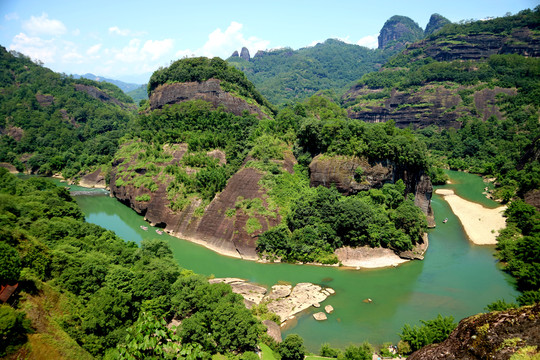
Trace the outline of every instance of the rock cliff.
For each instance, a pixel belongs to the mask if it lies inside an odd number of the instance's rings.
[[[259,199],[262,206],[267,207],[265,189],[258,184],[263,173],[253,168],[243,167],[229,179],[225,188],[206,207],[200,198],[192,198],[187,206],[181,210],[173,211],[170,206],[167,189],[172,177],[163,172],[153,177],[157,189],[151,191],[143,186],[138,187],[128,181],[131,177],[127,169],[133,166],[138,154],[134,154],[132,159],[115,159],[110,175],[110,194],[142,215],[153,225],[163,228],[172,235],[198,243],[225,255],[254,260],[258,258],[255,249],[255,242],[258,235],[281,221],[278,209],[261,214],[257,213],[246,213],[238,203],[245,200]],[[157,164],[162,168],[171,164],[178,164],[188,149],[186,144],[176,144],[172,146],[166,145],[167,151],[173,155],[173,159],[167,164]],[[288,156],[281,164],[284,169],[292,169],[295,159]],[[257,230],[251,230],[247,225],[248,221],[257,221],[260,226]],[[212,151],[208,155],[221,159],[223,154]],[[144,175],[148,169],[138,168],[134,171],[140,175]],[[197,171],[193,169],[185,169],[190,172]]]
[[[153,91],[149,99],[151,110],[159,109],[166,105],[170,105],[190,100],[203,100],[209,102],[216,108],[222,106],[227,111],[239,116],[245,111],[257,115],[260,119],[268,117],[258,105],[250,104],[243,99],[223,90],[220,85],[221,81],[217,79],[210,79],[203,82],[194,82],[176,83],[160,85]]]
[[[406,44],[414,42],[423,38],[423,31],[418,24],[408,17],[396,15],[387,20],[382,28],[378,37],[378,45],[379,49],[386,49],[390,48],[395,49],[402,49]]]
[[[540,304],[515,309],[472,316],[462,320],[457,327],[450,335],[448,339],[441,343],[427,346],[412,354],[408,360],[434,360],[438,359],[455,360],[491,359],[496,360],[510,359],[515,354],[526,354],[530,356],[539,354],[538,349],[540,342]],[[531,359],[534,357],[515,357],[521,359]]]
[[[525,27],[512,30],[511,34],[497,33],[499,34],[479,33],[448,35],[449,36],[431,38],[411,44],[408,48],[403,51],[405,55],[420,49],[424,51],[426,57],[430,57],[438,61],[465,60],[475,60],[484,59],[495,54],[516,54],[533,57],[540,57],[540,37],[537,32]]]
[[[450,21],[446,18],[439,14],[432,14],[428,23],[424,31],[424,35],[427,36],[432,34],[440,30],[445,25],[450,23]]]
[[[319,155],[314,158],[309,166],[310,174],[310,185],[315,187],[320,185],[328,187],[334,185],[340,192],[348,195],[373,188],[380,188],[386,183],[394,183],[400,179],[405,183],[406,189],[406,194],[411,193],[415,195],[415,204],[420,207],[427,217],[429,226],[435,226],[434,218],[430,203],[433,190],[429,176],[422,171],[406,169],[389,161],[382,161],[369,163],[366,159],[361,159],[356,157],[344,156],[333,156]],[[361,166],[362,171],[362,178],[359,180],[355,170]]]
[[[75,89],[78,91],[84,92],[93,97],[103,102],[112,103],[119,106],[123,108],[128,108],[135,109],[137,105],[131,104],[126,104],[111,96],[105,92],[101,90],[96,87],[82,84],[74,84]]]
[[[478,90],[471,86],[459,86],[455,88],[448,88],[440,84],[429,84],[409,91],[399,91],[395,89],[390,90],[389,95],[374,102],[371,98],[383,90],[377,89],[371,89],[361,86],[356,86],[350,89],[343,97],[345,105],[350,104],[347,109],[350,118],[376,123],[385,122],[391,119],[395,121],[397,127],[404,128],[410,126],[414,128],[422,128],[432,125],[436,125],[443,128],[460,128],[461,124],[457,119],[466,115],[474,115],[485,120],[492,116],[502,119],[503,115],[496,102],[497,94],[515,95],[517,90],[513,89],[496,87],[492,89],[487,88]],[[460,96],[460,92],[469,92],[473,94]]]

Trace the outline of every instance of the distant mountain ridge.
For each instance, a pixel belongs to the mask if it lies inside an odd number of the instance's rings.
[[[100,82],[108,82],[113,84],[117,86],[125,93],[135,90],[144,85],[142,84],[128,83],[118,80],[108,78],[95,75],[90,73],[87,73],[83,75],[73,74],[74,79],[83,78]]]

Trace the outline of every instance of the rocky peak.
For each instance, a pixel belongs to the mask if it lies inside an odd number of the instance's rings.
[[[436,13],[431,15],[430,19],[425,29],[424,34],[427,36],[432,34],[436,32],[441,29],[441,28],[447,24],[451,23],[448,19],[439,14]]]
[[[441,359],[449,360],[458,359],[462,360],[485,359],[501,360],[506,359],[530,359],[534,357],[518,357],[514,355],[527,353],[528,349],[534,356],[537,352],[536,347],[540,342],[540,304],[523,307],[519,309],[514,309],[472,316],[462,320],[457,327],[444,342],[427,346],[412,354],[408,360],[428,360]]]
[[[230,56],[233,57],[239,57],[239,55],[238,51],[234,51],[232,55]]]
[[[391,47],[395,49],[401,49],[408,43],[414,42],[423,38],[424,33],[418,24],[408,17],[396,15],[386,21],[380,32],[378,39],[378,48],[383,49]]]
[[[251,60],[250,59],[250,55],[249,50],[245,47],[244,46],[241,50],[240,55],[241,58],[247,61]]]

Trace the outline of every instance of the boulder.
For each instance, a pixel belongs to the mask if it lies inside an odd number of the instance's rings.
[[[282,338],[280,326],[274,322],[270,320],[264,320],[262,323],[267,326],[267,334],[278,343],[282,342]]]
[[[333,306],[329,305],[326,305],[325,308],[326,313],[330,314],[330,312],[331,314],[334,310]]]
[[[315,320],[320,321],[327,320],[327,317],[325,313],[323,312],[320,312],[313,314],[313,318],[314,316]]]

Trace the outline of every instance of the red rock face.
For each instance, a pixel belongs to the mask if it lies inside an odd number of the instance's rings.
[[[203,100],[209,102],[216,108],[222,106],[225,110],[239,116],[243,115],[244,110],[256,115],[261,119],[267,117],[257,105],[252,105],[240,98],[236,97],[221,89],[220,80],[216,79],[210,79],[202,83],[196,82],[191,82],[159,85],[153,92],[149,99],[151,110],[159,109],[166,105],[170,105],[191,100]]]
[[[393,119],[398,127],[405,128],[411,125],[415,128],[422,128],[432,125],[447,128],[460,128],[461,124],[457,119],[465,115],[471,115],[471,109],[463,103],[458,91],[467,87],[462,86],[457,89],[447,89],[443,86],[429,85],[410,92],[402,92],[392,89],[390,97],[382,100],[382,104],[378,106],[368,105],[363,106],[360,98],[358,105],[348,108],[348,117],[374,123],[384,122]],[[495,102],[498,94],[512,95],[516,93],[516,89],[508,89],[496,87],[492,89],[485,89],[475,92],[472,96],[476,110],[485,121],[492,115],[499,119],[503,116]],[[343,98],[348,102],[355,101],[358,97],[379,92],[381,90],[373,90],[362,87],[354,87]]]
[[[160,183],[157,176],[154,180],[159,186],[154,193],[143,187],[137,188],[131,185],[116,186],[117,174],[125,165],[120,165],[123,160],[118,160],[113,166],[110,178],[110,187],[111,195],[132,208],[152,224],[163,228],[175,236],[197,242],[221,253],[242,258],[256,259],[256,239],[258,235],[279,223],[281,219],[276,209],[271,216],[265,216],[255,213],[250,216],[259,222],[261,228],[248,233],[247,223],[251,217],[240,208],[236,209],[236,204],[242,199],[260,199],[263,206],[267,208],[266,197],[266,190],[260,187],[259,182],[262,176],[261,172],[252,168],[243,168],[230,178],[224,190],[214,198],[210,204],[205,208],[202,216],[196,214],[196,210],[203,202],[199,199],[194,199],[183,211],[173,211],[169,206],[170,201],[167,197],[167,187],[172,178]],[[181,144],[173,148],[166,146],[164,150],[169,151],[174,155],[171,163],[178,163],[187,148]],[[138,201],[137,197],[145,194],[150,196],[150,201]],[[212,155],[220,159],[224,154],[215,150]],[[283,162],[285,168],[290,166],[290,159]],[[139,173],[145,169],[137,169]]]
[[[81,91],[86,93],[91,96],[103,102],[107,102],[115,104],[122,107],[122,108],[126,108],[130,107],[134,109],[137,107],[134,105],[128,106],[117,99],[109,95],[96,87],[82,84],[74,84],[74,86],[77,91]]]
[[[339,156],[319,156],[315,157],[309,167],[310,173],[310,185],[315,187],[320,185],[328,187],[335,185],[340,192],[348,195],[373,188],[380,188],[386,183],[394,183],[400,179],[402,179],[406,187],[405,193],[413,193],[415,196],[415,205],[421,208],[427,217],[429,227],[435,226],[434,217],[430,202],[433,190],[429,176],[422,171],[412,171],[408,169],[401,168],[389,161],[369,163],[364,159],[360,159],[355,157]],[[360,166],[362,174],[358,175],[356,171]]]
[[[540,342],[540,303],[536,305],[515,309],[472,316],[461,321],[458,326],[450,335],[448,339],[439,344],[429,345],[413,353],[408,360],[432,360],[436,359],[453,360],[491,359],[498,360],[509,359],[518,349],[527,346],[537,346]]]

